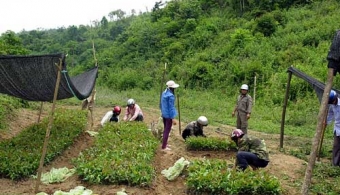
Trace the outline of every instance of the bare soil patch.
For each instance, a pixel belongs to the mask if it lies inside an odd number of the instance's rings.
[[[134,187],[122,185],[92,185],[84,182],[76,176],[73,176],[62,183],[45,185],[41,184],[38,190],[51,194],[57,190],[69,191],[75,187],[81,185],[92,190],[95,194],[106,195],[112,195],[124,188],[129,195],[135,194],[142,195],[167,195],[171,194],[176,195],[182,195],[186,194],[185,176],[181,176],[173,181],[168,181],[161,173],[162,170],[171,167],[179,158],[183,157],[188,160],[204,158],[214,158],[223,159],[228,161],[236,154],[232,153],[211,151],[187,151],[183,140],[180,134],[178,125],[176,125],[172,131],[169,140],[172,150],[166,153],[161,151],[160,146],[156,153],[155,159],[153,164],[157,173],[152,186],[146,188]],[[283,194],[288,195],[300,194],[299,189],[294,183],[303,178],[301,171],[305,168],[303,160],[282,153],[278,150],[279,142],[279,136],[275,135],[270,135],[254,131],[248,132],[266,140],[267,145],[270,150],[270,154],[271,162],[265,170],[279,178],[284,189]],[[88,133],[84,132],[80,137],[75,140],[74,144],[50,164],[44,167],[43,172],[49,171],[52,168],[60,168],[64,167],[73,168],[72,159],[78,156],[79,153],[93,144],[93,138]],[[0,132],[0,141],[15,136],[26,127],[38,120],[38,112],[27,109],[22,109],[18,111],[17,116],[11,120],[8,131]],[[29,194],[34,194],[35,180],[31,178],[21,181],[13,181],[8,179],[0,178],[0,194],[4,195]],[[207,136],[215,136],[227,138],[233,127],[229,126],[224,126],[220,127],[223,133],[219,133],[214,130],[218,127],[208,126],[204,129]],[[95,107],[94,112],[94,131],[100,131],[100,120],[110,108],[100,107]],[[152,108],[142,108],[145,115],[145,123],[150,125],[152,121],[157,121],[159,115],[159,111]],[[183,130],[186,124],[182,123],[181,127]],[[47,111],[44,111],[43,116],[47,116]],[[70,107],[76,109],[80,109],[80,107]]]

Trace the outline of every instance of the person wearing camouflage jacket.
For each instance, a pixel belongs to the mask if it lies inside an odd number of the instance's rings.
[[[264,141],[256,137],[247,135],[243,133],[243,131],[239,129],[235,129],[232,133],[231,138],[236,144],[238,148],[238,151],[236,156],[235,167],[243,171],[249,166],[250,166],[255,170],[259,168],[263,168],[267,166],[270,160],[269,159],[269,154],[267,150],[266,145]]]

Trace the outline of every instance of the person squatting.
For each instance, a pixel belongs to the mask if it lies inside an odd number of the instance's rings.
[[[263,168],[267,166],[269,162],[269,154],[267,150],[266,145],[264,141],[256,137],[245,134],[244,133],[241,129],[236,129],[232,131],[231,138],[236,144],[238,148],[238,151],[236,157],[235,164],[235,168],[236,168],[243,171],[249,166],[251,166],[253,170],[257,170],[259,168]]]
[[[201,116],[195,121],[193,121],[188,124],[187,125],[183,132],[182,131],[182,136],[185,141],[189,136],[201,136],[206,137],[203,132],[203,127],[207,126],[208,124],[208,120],[205,116]]]

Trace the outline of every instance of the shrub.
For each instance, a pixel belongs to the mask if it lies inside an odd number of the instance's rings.
[[[261,32],[264,36],[268,37],[275,33],[275,32],[277,28],[277,22],[273,16],[274,15],[269,14],[265,14],[257,20],[257,24],[255,30],[255,32]]]
[[[48,118],[45,118],[42,123],[32,125],[23,131],[17,136],[9,140],[6,140],[0,143],[0,176],[16,180],[24,178],[34,174],[38,168],[47,127],[48,125]],[[74,139],[82,132],[86,124],[86,112],[80,111],[61,109],[57,109],[54,116],[54,122],[51,130],[47,153],[44,162],[46,164],[50,162],[63,151],[72,144]]]
[[[76,166],[76,172],[86,181],[93,183],[104,183],[123,184],[145,186],[150,185],[154,177],[155,173],[152,163],[158,143],[158,142],[147,128],[145,123],[139,123],[129,122],[127,123],[122,122],[118,123],[109,123],[101,130],[96,138],[95,145],[82,153],[73,161]]]

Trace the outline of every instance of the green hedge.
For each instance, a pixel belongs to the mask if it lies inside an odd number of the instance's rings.
[[[199,194],[204,193],[224,195],[244,194],[251,195],[276,195],[281,194],[281,188],[279,180],[275,177],[270,175],[263,170],[254,171],[247,169],[243,172],[238,171],[228,168],[226,161],[220,160],[196,160],[189,164],[187,181],[188,191],[189,194]]]
[[[187,150],[217,150],[221,151],[226,150],[236,150],[236,144],[230,140],[229,139],[214,137],[197,137],[191,136],[186,139],[186,146]]]
[[[44,141],[48,124],[48,118],[45,118],[41,123],[32,125],[25,129],[17,136],[11,139],[0,142],[0,176],[14,180],[21,179],[36,173],[39,166]],[[46,156],[44,160],[45,164],[50,162],[72,144],[75,138],[84,130],[86,123],[86,112],[73,110],[61,109],[56,109],[54,116],[54,123],[53,123],[49,140]]]
[[[74,159],[76,167],[77,174],[81,176],[83,180],[92,183],[102,183],[123,184],[143,186],[149,186],[155,177],[155,171],[152,163],[154,159],[155,152],[159,143],[148,129],[145,123],[133,122],[121,122],[119,123],[109,123],[102,128],[96,138],[94,146],[81,153],[78,158]]]

